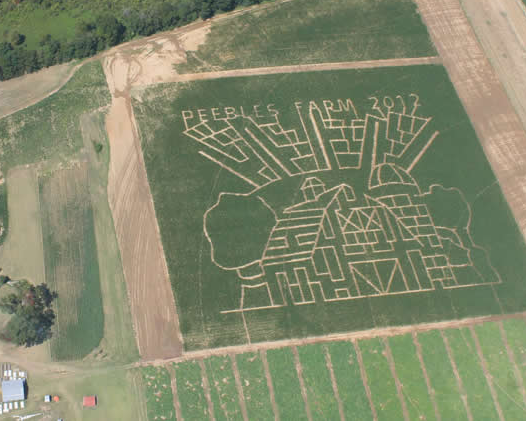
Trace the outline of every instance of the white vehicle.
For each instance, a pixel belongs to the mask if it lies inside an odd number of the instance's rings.
[[[23,401],[20,402],[20,406],[23,410],[25,407],[25,402]]]
[[[18,409],[19,407],[19,403],[18,402],[14,402],[14,409]]]
[[[8,411],[8,404],[7,403],[3,403],[3,409],[4,411]]]
[[[9,402],[8,406],[10,411],[11,410],[13,409],[13,403],[11,402]]]

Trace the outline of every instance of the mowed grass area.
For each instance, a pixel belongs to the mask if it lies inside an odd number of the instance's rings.
[[[58,292],[60,298],[57,302],[57,317],[54,336],[51,343],[52,357],[57,360],[72,360],[84,357],[99,344],[103,334],[104,319],[102,305],[93,214],[88,183],[88,173],[87,164],[69,169],[60,170],[40,177],[40,204],[42,215],[42,229],[44,245],[46,280],[52,289]]]
[[[8,172],[6,183],[8,199],[8,212],[4,215],[9,215],[9,226],[7,235],[0,248],[0,257],[3,273],[15,279],[28,279],[37,284],[45,282],[43,249],[39,195],[38,178],[35,166],[13,168]]]
[[[205,43],[195,52],[188,52],[188,62],[177,66],[178,71],[190,73],[204,71],[270,66],[408,57],[432,56],[436,54],[413,0],[326,0],[322,2],[314,0],[293,0],[265,5],[247,13],[212,22],[211,31]]]
[[[46,418],[55,420],[59,419],[84,421],[121,420],[148,421],[144,391],[145,385],[142,378],[142,372],[137,369],[112,368],[97,366],[92,366],[90,371],[80,372],[74,370],[70,372],[66,371],[58,375],[48,371],[41,373],[31,370],[28,382],[30,390],[26,403],[26,408],[9,414],[1,419],[13,419],[12,415],[28,416],[39,412]],[[93,409],[83,408],[82,402],[84,396],[97,395],[97,407]],[[42,397],[47,394],[60,396],[60,401],[52,404],[44,404]]]
[[[469,328],[437,330],[419,333],[350,341],[345,340],[270,349],[256,353],[218,355],[176,363],[177,401],[184,419],[209,419],[208,407],[213,406],[215,419],[242,419],[238,402],[244,401],[249,419],[272,420],[278,417],[282,420],[307,419],[307,413],[313,421],[340,419],[339,406],[346,420],[367,420],[374,419],[396,421],[405,419],[402,410],[404,404],[410,420],[457,420],[468,419],[468,411],[473,420],[499,420],[496,403],[509,415],[504,419],[521,420],[526,412],[526,403],[521,395],[525,388],[509,389],[510,385],[525,380],[525,373],[520,369],[520,379],[516,377],[517,365],[526,346],[526,320],[522,318],[475,325],[475,337]],[[149,420],[170,419],[174,407],[167,373],[160,367],[142,369],[146,380],[151,372],[158,380],[147,387],[147,400],[155,403],[157,412],[149,411]],[[494,344],[491,355],[486,346],[485,360],[492,355],[499,355],[499,373],[494,377],[485,376],[475,345],[475,338],[485,344],[484,338]],[[506,393],[499,394],[497,402],[491,396],[489,380],[495,389],[504,386]],[[501,328],[508,334],[508,348],[501,340]],[[510,414],[510,398],[516,399],[513,404],[516,413]],[[234,380],[238,374],[242,387],[237,389]],[[509,379],[505,385],[499,384],[499,378]],[[397,392],[396,381],[400,386],[401,394]],[[238,364],[236,368],[231,363],[234,358]],[[387,357],[390,349],[392,359]]]
[[[373,328],[523,311],[526,307],[526,286],[522,280],[526,270],[526,246],[470,122],[442,65],[313,72],[167,84],[149,88],[133,104],[143,143],[143,151],[185,344],[188,350]],[[265,230],[269,239],[268,221],[274,218],[283,221],[293,216],[283,210],[305,201],[303,182],[315,176],[327,191],[343,184],[353,188],[357,208],[370,206],[369,198],[381,196],[384,203],[417,183],[419,191],[411,200],[426,204],[433,222],[419,232],[438,232],[442,246],[442,264],[450,265],[447,272],[406,264],[403,276],[365,263],[360,271],[349,268],[366,257],[341,250],[338,264],[322,256],[315,269],[293,262],[306,260],[307,252],[314,253],[311,239],[317,236],[306,222],[302,232],[289,230],[288,246],[274,241],[272,247],[254,233]],[[367,162],[403,164],[388,151],[387,117],[389,113],[406,117],[404,131],[429,119],[417,138],[421,141],[435,140],[416,153],[405,185],[399,173],[382,176],[383,189],[370,189]],[[330,168],[293,169],[302,148],[308,148],[306,139],[318,139],[312,150],[321,142],[329,160],[340,152],[358,157],[374,140],[372,120],[385,118],[379,127],[378,154],[345,168],[332,159]],[[222,212],[218,208],[221,198],[249,194],[259,204],[262,198],[272,211],[236,206]],[[382,252],[369,251],[374,262],[395,257],[400,262],[426,242],[408,244],[403,240],[392,255],[387,244]],[[385,295],[373,282],[382,275],[386,286],[394,276],[403,294]],[[337,302],[335,279],[343,278],[353,300]],[[367,141],[354,140],[351,125],[368,120]],[[250,262],[249,257],[262,263],[262,273],[245,276],[238,270]],[[344,248],[350,240],[339,233],[323,247]],[[211,211],[232,216],[210,231]],[[454,273],[448,282],[424,281],[438,271]],[[240,227],[250,227],[252,234],[236,236]],[[244,308],[266,307],[260,310],[233,312],[243,304]],[[340,231],[344,225],[341,214],[333,223]],[[342,136],[352,140],[345,146],[337,142]],[[446,289],[456,282],[470,287]],[[272,257],[282,247],[289,253]],[[418,283],[410,278],[421,269]],[[348,129],[338,129],[330,125],[347,124]],[[302,248],[293,248],[306,235]],[[466,166],[466,156],[477,169]],[[294,148],[285,143],[297,139]],[[412,207],[413,217],[421,211]],[[270,293],[276,305],[271,308]]]

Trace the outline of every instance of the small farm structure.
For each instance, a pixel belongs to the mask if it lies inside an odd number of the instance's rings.
[[[3,402],[10,402],[24,400],[25,398],[25,379],[16,379],[14,380],[6,380],[2,381],[1,385],[2,389],[2,394]]]
[[[84,396],[83,399],[83,407],[88,408],[92,408],[96,407],[97,403],[97,397],[95,396]]]

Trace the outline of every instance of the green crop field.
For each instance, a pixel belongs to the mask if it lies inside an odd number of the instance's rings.
[[[188,62],[177,66],[180,72],[193,72],[268,66],[409,57],[432,56],[436,54],[413,0],[326,0],[322,2],[315,0],[295,0],[267,5],[254,11],[214,22],[206,41],[197,51],[188,53]]]
[[[181,411],[183,419],[204,419],[210,416],[204,389],[202,368],[197,361],[189,361],[175,364],[175,374],[177,386],[177,391],[181,406]]]
[[[293,353],[290,348],[282,348],[267,351],[266,356],[268,362],[270,375],[275,393],[275,397],[280,419],[289,419],[304,420],[308,419],[304,402],[300,393],[298,393],[300,389],[300,385],[295,365]]]
[[[236,356],[237,363],[246,406],[249,419],[272,419],[274,415],[271,404],[271,400],[266,378],[264,372],[263,364],[258,353],[247,353]]]
[[[243,420],[238,393],[236,386],[231,359],[227,356],[214,356],[205,361],[207,376],[209,380],[211,400],[214,410],[214,416],[216,420]]]
[[[475,343],[469,329],[465,328],[463,329],[452,329],[445,332],[447,338],[451,349],[452,355],[458,370],[459,376],[462,380],[465,389],[467,393],[467,401],[472,413],[474,419],[496,419],[498,416],[479,359],[474,358],[477,352]],[[509,372],[509,361],[506,368]],[[499,338],[492,337],[495,340]]]
[[[340,398],[343,406],[343,412],[346,414],[351,414],[357,419],[372,419],[372,415],[370,405],[367,398],[362,379],[355,349],[351,342],[331,342],[328,346],[334,373]]]
[[[526,272],[526,246],[469,120],[442,66],[428,66],[313,72],[190,82],[149,88],[134,105],[143,144],[143,151],[187,350],[403,324],[409,324],[525,310],[526,286],[521,280]]]
[[[162,367],[147,367],[142,369],[143,383],[145,391],[147,412],[149,421],[161,420],[166,421],[175,421],[176,419],[171,386],[171,380],[170,375],[166,368]]]
[[[468,411],[472,420],[498,420],[499,416],[470,328],[457,328],[382,338],[364,339],[353,343],[345,340],[270,349],[256,353],[252,352],[206,357],[202,360],[189,360],[175,364],[175,377],[177,385],[176,403],[180,406],[183,419],[209,419],[208,407],[212,404],[215,419],[242,420],[240,399],[243,399],[249,419],[266,420],[301,420],[309,418],[316,421],[340,419],[339,406],[347,420],[369,420],[375,417],[380,420],[399,421],[404,420],[403,405],[410,420],[457,420],[468,419]],[[498,402],[508,420],[521,420],[526,409],[518,388],[515,362],[522,361],[526,342],[524,318],[500,322],[490,322],[475,326],[476,334],[485,352],[483,361],[490,367],[492,387],[498,391]],[[145,379],[149,421],[173,418],[174,404],[169,386],[170,376],[163,368],[147,368]],[[501,339],[501,323],[507,334],[510,353]],[[242,398],[234,381],[237,375],[241,384]],[[525,381],[524,372],[520,370],[521,381]],[[400,388],[400,395],[397,390],[396,381]]]
[[[40,204],[42,215],[42,228],[44,247],[46,278],[47,283],[58,292],[60,299],[57,305],[57,319],[55,332],[51,345],[51,355],[55,360],[81,359],[97,346],[102,338],[104,321],[103,315],[93,217],[93,211],[90,199],[87,165],[76,168],[61,170],[40,178]]]
[[[424,419],[429,421],[436,420],[434,409],[427,387],[425,378],[421,369],[419,360],[417,356],[415,347],[411,334],[389,338],[389,345],[393,358],[397,376],[401,384],[402,391],[407,407],[410,419]]]
[[[299,361],[302,367],[302,375],[312,417],[316,419],[338,419],[339,415],[338,404],[335,398],[332,384],[326,361],[326,348],[322,345],[305,345],[298,348]]]

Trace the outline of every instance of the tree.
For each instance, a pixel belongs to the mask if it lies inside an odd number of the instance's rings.
[[[3,333],[3,337],[18,345],[28,347],[42,343],[51,337],[51,329],[55,320],[55,314],[52,308],[52,303],[58,296],[56,292],[51,292],[46,284],[42,284],[35,286],[24,280],[14,282],[13,287],[16,291],[7,295],[0,299],[0,310],[12,315]]]
[[[26,36],[15,31],[12,35],[11,38],[12,44],[16,46],[23,44],[25,41]]]

